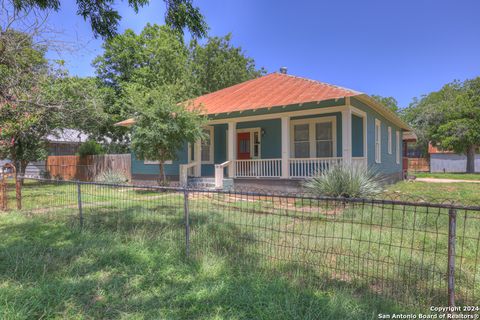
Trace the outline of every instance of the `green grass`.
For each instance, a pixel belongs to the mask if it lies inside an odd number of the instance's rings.
[[[191,257],[186,259],[183,212],[183,194],[124,188],[82,186],[82,193],[85,227],[80,234],[75,188],[68,184],[41,185],[28,183],[23,190],[24,210],[0,215],[0,318],[13,319],[49,318],[86,319],[106,318],[231,319],[376,319],[379,313],[419,310],[426,312],[429,305],[444,305],[446,300],[446,283],[445,279],[448,225],[447,210],[434,208],[305,201],[267,197],[216,195],[199,193],[191,194],[189,200],[191,232]],[[459,211],[457,253],[462,256],[457,269],[457,302],[479,303],[480,256],[478,251],[480,220],[471,212]],[[395,184],[390,191],[403,196],[425,193],[425,187],[416,182]]]
[[[0,319],[27,319],[48,318],[81,319],[271,319],[375,319],[378,312],[398,312],[402,310],[390,302],[374,299],[368,295],[342,288],[325,285],[322,290],[308,288],[290,279],[259,269],[254,265],[240,267],[224,255],[212,251],[189,260],[184,257],[184,248],[176,233],[169,230],[155,234],[147,233],[141,228],[112,232],[107,224],[102,228],[88,228],[81,233],[67,224],[63,219],[48,219],[36,216],[32,218],[19,213],[9,213],[0,217]]]
[[[412,175],[414,175],[419,178],[436,178],[447,179],[468,180],[476,180],[480,181],[480,173],[466,174],[468,173],[415,173]]]
[[[458,204],[469,205],[480,205],[480,183],[465,183],[461,182],[447,183],[435,183],[415,181],[411,182],[402,181],[387,187],[384,193],[384,197],[392,197],[396,199],[407,200],[417,200],[422,199],[426,201],[437,203],[449,203],[454,202]]]

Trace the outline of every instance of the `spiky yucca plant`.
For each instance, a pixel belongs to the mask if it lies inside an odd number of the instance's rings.
[[[98,182],[113,184],[123,184],[129,181],[128,180],[127,176],[122,172],[117,170],[108,170],[104,172],[103,172],[96,177],[94,181]]]
[[[348,198],[363,198],[372,197],[382,192],[382,185],[380,176],[375,172],[366,168],[362,165],[355,165],[336,165],[331,167],[327,170],[319,172],[315,175],[307,180],[304,184],[305,189],[314,195],[319,196],[341,197]]]

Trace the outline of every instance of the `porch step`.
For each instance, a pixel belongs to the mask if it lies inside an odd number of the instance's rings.
[[[189,177],[188,180],[188,186],[194,188],[208,189],[212,190],[215,189],[215,178],[211,177]],[[229,190],[233,189],[233,185],[234,185],[233,179],[228,178],[224,178],[223,181],[223,190]]]

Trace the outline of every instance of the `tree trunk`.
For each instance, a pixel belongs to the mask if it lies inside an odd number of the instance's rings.
[[[165,167],[164,162],[165,161],[161,160],[159,162],[159,181],[160,185],[165,185],[167,184],[165,172],[164,167]]]
[[[20,175],[20,180],[19,178],[20,186],[23,186],[25,173],[26,173],[26,169],[29,163],[28,161],[20,161],[20,168],[17,168],[17,178],[19,173]]]
[[[466,155],[467,157],[466,172],[469,173],[474,173],[475,171],[475,152],[476,146],[474,145],[468,147]]]

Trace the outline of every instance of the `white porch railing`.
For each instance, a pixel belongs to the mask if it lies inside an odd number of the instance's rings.
[[[352,157],[352,165],[364,168],[366,169],[368,166],[367,162],[367,158],[365,157]]]
[[[188,174],[190,169],[194,167],[199,163],[196,162],[190,162],[192,163],[184,164],[180,164],[179,167],[179,180],[180,186],[184,187],[187,186],[188,182]]]
[[[234,160],[235,172],[235,177],[281,177],[281,159],[250,159],[248,160]]]
[[[226,167],[230,165],[232,161],[227,161],[223,163],[215,165],[215,188],[218,189],[223,189],[224,169]]]
[[[290,169],[289,177],[297,177],[299,178],[312,176],[317,172],[327,170],[333,166],[338,165],[342,163],[342,157],[328,157],[326,158],[293,158],[289,159],[289,171]]]
[[[248,159],[246,160],[237,160],[227,161],[221,164],[215,165],[215,184],[216,188],[223,188],[224,168],[233,165],[234,167],[234,177],[241,178],[253,178],[282,177],[282,159]],[[289,170],[288,177],[295,178],[303,178],[311,176],[320,171],[327,170],[333,166],[342,164],[345,160],[341,157],[327,157],[323,158],[289,158],[288,165]],[[351,162],[353,166],[358,166],[367,168],[367,157],[353,157]]]

